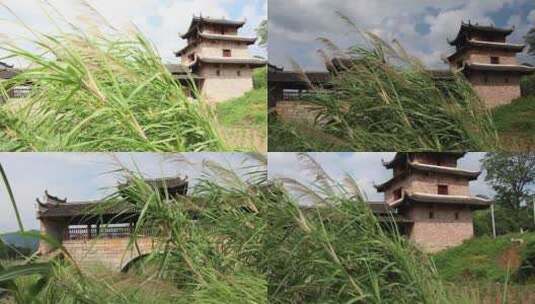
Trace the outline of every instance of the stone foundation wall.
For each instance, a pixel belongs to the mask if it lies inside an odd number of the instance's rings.
[[[464,241],[470,239],[474,236],[472,211],[463,207],[430,205],[428,206],[417,206],[410,210],[408,216],[415,222],[409,232],[408,238],[425,252],[434,253],[452,247],[460,245]],[[429,218],[432,211],[433,218]],[[458,219],[454,218],[457,212]]]
[[[141,255],[149,254],[155,247],[154,240],[150,238],[143,238],[138,240],[138,242],[140,253],[135,249],[126,250],[128,246],[129,238],[121,238],[119,239],[106,239],[84,240],[72,240],[64,241],[63,245],[72,256],[74,260],[78,262],[83,267],[89,267],[96,264],[102,265],[114,271],[120,271],[131,261]]]
[[[282,120],[287,121],[293,121],[301,123],[310,124],[314,123],[315,119],[317,115],[317,107],[319,106],[303,101],[279,101],[276,105],[275,110],[277,114]]]

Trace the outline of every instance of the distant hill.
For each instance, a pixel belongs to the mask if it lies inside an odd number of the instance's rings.
[[[14,233],[10,233],[0,234],[0,237],[6,244],[18,247],[19,248],[27,248],[33,250],[31,251],[36,251],[38,248],[39,244],[39,240],[36,238],[26,237],[21,236],[19,232],[12,232]],[[33,232],[38,232],[40,231],[34,230],[30,231]]]

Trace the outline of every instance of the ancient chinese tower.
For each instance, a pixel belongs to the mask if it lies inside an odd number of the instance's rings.
[[[475,90],[489,108],[509,103],[521,95],[520,86],[520,77],[535,71],[535,68],[518,64],[516,54],[522,51],[526,45],[508,43],[505,38],[512,33],[515,28],[499,28],[492,26],[483,26],[463,22],[455,39],[447,42],[455,48],[455,52],[447,58],[451,68],[462,72],[473,85]]]
[[[197,85],[203,95],[211,102],[218,102],[241,96],[253,88],[252,74],[254,68],[265,66],[266,60],[252,57],[247,47],[255,43],[256,37],[243,37],[238,35],[238,30],[244,25],[246,21],[235,21],[223,19],[217,19],[202,17],[194,17],[187,32],[180,37],[187,40],[187,46],[174,54],[181,59],[181,64],[187,67],[195,77]]]
[[[407,234],[408,238],[426,252],[435,252],[461,244],[464,240],[472,238],[474,234],[473,225],[473,211],[479,209],[490,207],[490,201],[477,197],[471,196],[469,189],[469,182],[476,179],[481,173],[477,171],[468,171],[457,167],[458,158],[464,157],[464,153],[397,153],[392,161],[382,163],[386,168],[393,169],[393,177],[384,183],[376,186],[378,192],[384,192],[386,206],[395,210],[397,215],[407,219],[402,230]]]

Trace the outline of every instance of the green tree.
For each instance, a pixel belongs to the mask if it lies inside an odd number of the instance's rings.
[[[516,210],[521,209],[533,196],[533,186],[535,186],[535,152],[515,153],[494,152],[487,153],[482,161],[483,166],[487,173],[485,181],[489,182],[492,187],[496,192],[495,199],[498,205]]]
[[[535,226],[533,222],[531,199],[535,199],[533,191],[535,184],[535,152],[527,153],[487,153],[482,161],[483,166],[487,173],[486,180],[496,192],[494,199],[496,203],[494,208],[495,212],[496,232],[499,235],[526,230],[535,231]],[[492,236],[492,227],[490,209],[479,211],[474,215],[474,227],[476,235],[480,236],[485,235]]]
[[[535,56],[535,27],[528,32],[524,38],[525,38],[526,44],[527,44],[529,48],[528,50],[528,54]]]
[[[263,20],[256,29],[256,33],[257,33],[259,39],[259,43],[257,43],[261,46],[265,46],[267,45],[268,35],[268,24],[267,20]]]

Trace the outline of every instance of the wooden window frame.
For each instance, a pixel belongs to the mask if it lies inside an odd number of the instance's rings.
[[[439,184],[438,186],[437,184],[437,194],[442,195],[449,195],[449,189],[448,185],[443,184]]]
[[[397,200],[402,198],[402,188],[399,188],[393,191],[394,200]]]

